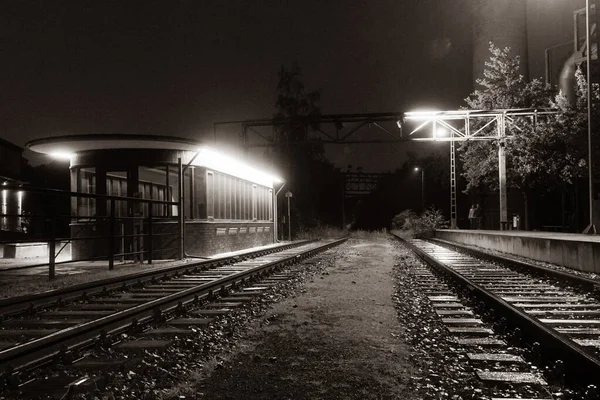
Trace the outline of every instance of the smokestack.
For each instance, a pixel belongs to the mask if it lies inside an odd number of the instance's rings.
[[[510,47],[512,56],[520,56],[520,63],[521,73],[528,81],[527,21],[525,0],[476,0],[473,24],[473,41],[474,45],[473,62],[473,84],[476,88],[476,79],[483,77],[483,71],[485,67],[485,61],[489,60],[489,42],[493,42],[499,48]]]

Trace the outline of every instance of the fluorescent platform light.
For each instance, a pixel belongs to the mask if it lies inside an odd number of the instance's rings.
[[[70,161],[71,157],[74,154],[66,151],[56,151],[51,153],[50,152],[50,156],[56,159],[62,160],[66,160]]]
[[[206,147],[199,148],[199,155],[194,161],[193,165],[202,166],[211,169],[246,180],[265,186],[272,187],[274,183],[280,183],[284,181],[278,177],[265,172],[259,171],[230,157],[226,156]]]

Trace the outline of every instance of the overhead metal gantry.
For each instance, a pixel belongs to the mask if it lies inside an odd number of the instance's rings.
[[[516,109],[464,110],[400,112],[361,114],[338,114],[278,119],[265,119],[219,122],[215,124],[215,139],[217,125],[236,124],[241,125],[240,138],[240,146],[247,150],[254,147],[269,147],[277,144],[277,136],[281,127],[285,126],[292,131],[296,129],[308,129],[308,136],[296,142],[285,141],[291,144],[298,143],[345,144],[394,143],[408,141],[450,141],[451,228],[457,228],[456,159],[455,142],[473,140],[493,140],[498,141],[500,214],[500,229],[505,230],[508,226],[508,218],[506,188],[506,166],[505,145],[515,130],[521,130],[520,123],[527,121],[535,124],[539,118],[558,113],[553,109]],[[380,177],[375,174],[362,173],[362,177],[345,179],[344,194],[357,191],[357,195],[363,194],[366,189],[372,191]],[[368,133],[377,132],[383,134],[383,138],[357,137],[361,131],[372,127],[376,128]],[[403,132],[408,121],[421,122],[407,134]],[[442,136],[439,128],[444,128],[447,132]],[[425,133],[425,136],[418,137],[418,133]],[[257,138],[258,142],[250,139]]]
[[[466,110],[406,112],[402,121],[397,122],[403,124],[407,121],[421,122],[409,134],[414,141],[450,141],[451,217],[451,228],[455,229],[457,224],[456,177],[455,143],[459,141],[478,140],[493,140],[498,142],[499,197],[500,211],[500,230],[506,230],[508,226],[508,219],[506,189],[506,160],[505,149],[506,141],[512,137],[514,132],[523,130],[518,124],[524,121],[536,124],[538,118],[557,113],[555,109],[499,109],[495,110]],[[425,137],[416,137],[416,133],[426,133]],[[440,127],[444,129],[444,134],[441,133]],[[433,128],[425,130],[429,127]]]
[[[344,197],[358,197],[368,195],[375,189],[382,178],[391,175],[388,173],[375,173],[353,172],[344,172]]]
[[[307,117],[297,117],[278,119],[264,119],[216,123],[218,124],[237,123],[241,124],[240,141],[241,147],[245,149],[256,147],[269,147],[277,143],[277,134],[282,126],[286,126],[288,131],[292,132],[297,129],[305,129],[310,126],[307,138],[296,143],[328,143],[332,144],[373,143],[385,143],[398,142],[404,140],[396,125],[396,121],[402,118],[402,113],[391,112],[389,113],[345,114],[336,114]],[[369,128],[375,128],[369,131],[369,137],[374,132],[381,133],[380,137],[356,138],[360,133]],[[292,144],[297,142],[285,142]],[[256,138],[260,140],[252,140]]]

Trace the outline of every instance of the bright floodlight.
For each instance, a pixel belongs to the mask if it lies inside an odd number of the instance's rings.
[[[437,137],[443,137],[447,136],[449,132],[448,131],[447,129],[441,127],[437,127],[435,133]]]
[[[284,181],[280,178],[257,170],[232,158],[219,153],[209,148],[204,147],[199,149],[199,157],[194,161],[194,165],[203,166],[212,169],[253,182],[267,186],[272,187],[273,183],[280,183]]]
[[[414,167],[415,172],[416,171],[419,171],[421,169],[418,167]]]
[[[404,117],[410,120],[418,120],[425,121],[434,119],[437,115],[441,113],[441,111],[433,109],[419,109],[414,111],[406,112]]]
[[[70,161],[72,154],[72,153],[65,151],[58,151],[50,153],[50,156],[56,159],[61,160],[65,160]]]

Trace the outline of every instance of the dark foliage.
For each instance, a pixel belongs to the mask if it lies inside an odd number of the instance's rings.
[[[357,207],[352,227],[357,229],[374,230],[385,228],[391,228],[393,217],[402,211],[409,209],[421,213],[421,173],[415,170],[416,165],[425,170],[424,180],[425,190],[425,208],[432,206],[443,210],[443,214],[449,217],[449,161],[447,155],[436,153],[420,158],[415,153],[408,153],[408,159],[401,168],[380,181],[377,187],[372,193],[361,200]]]
[[[274,146],[270,148],[272,158],[286,181],[284,192],[288,190],[294,194],[291,200],[292,233],[322,225],[341,225],[341,174],[325,159],[323,144],[311,140],[311,132],[318,128],[318,123],[314,120],[322,113],[317,104],[320,98],[320,91],[306,91],[299,66],[295,62],[290,69],[282,66],[279,72],[276,104],[277,112],[274,116],[275,120],[284,121],[276,129]],[[278,208],[287,211],[286,199],[282,192],[278,198]]]

